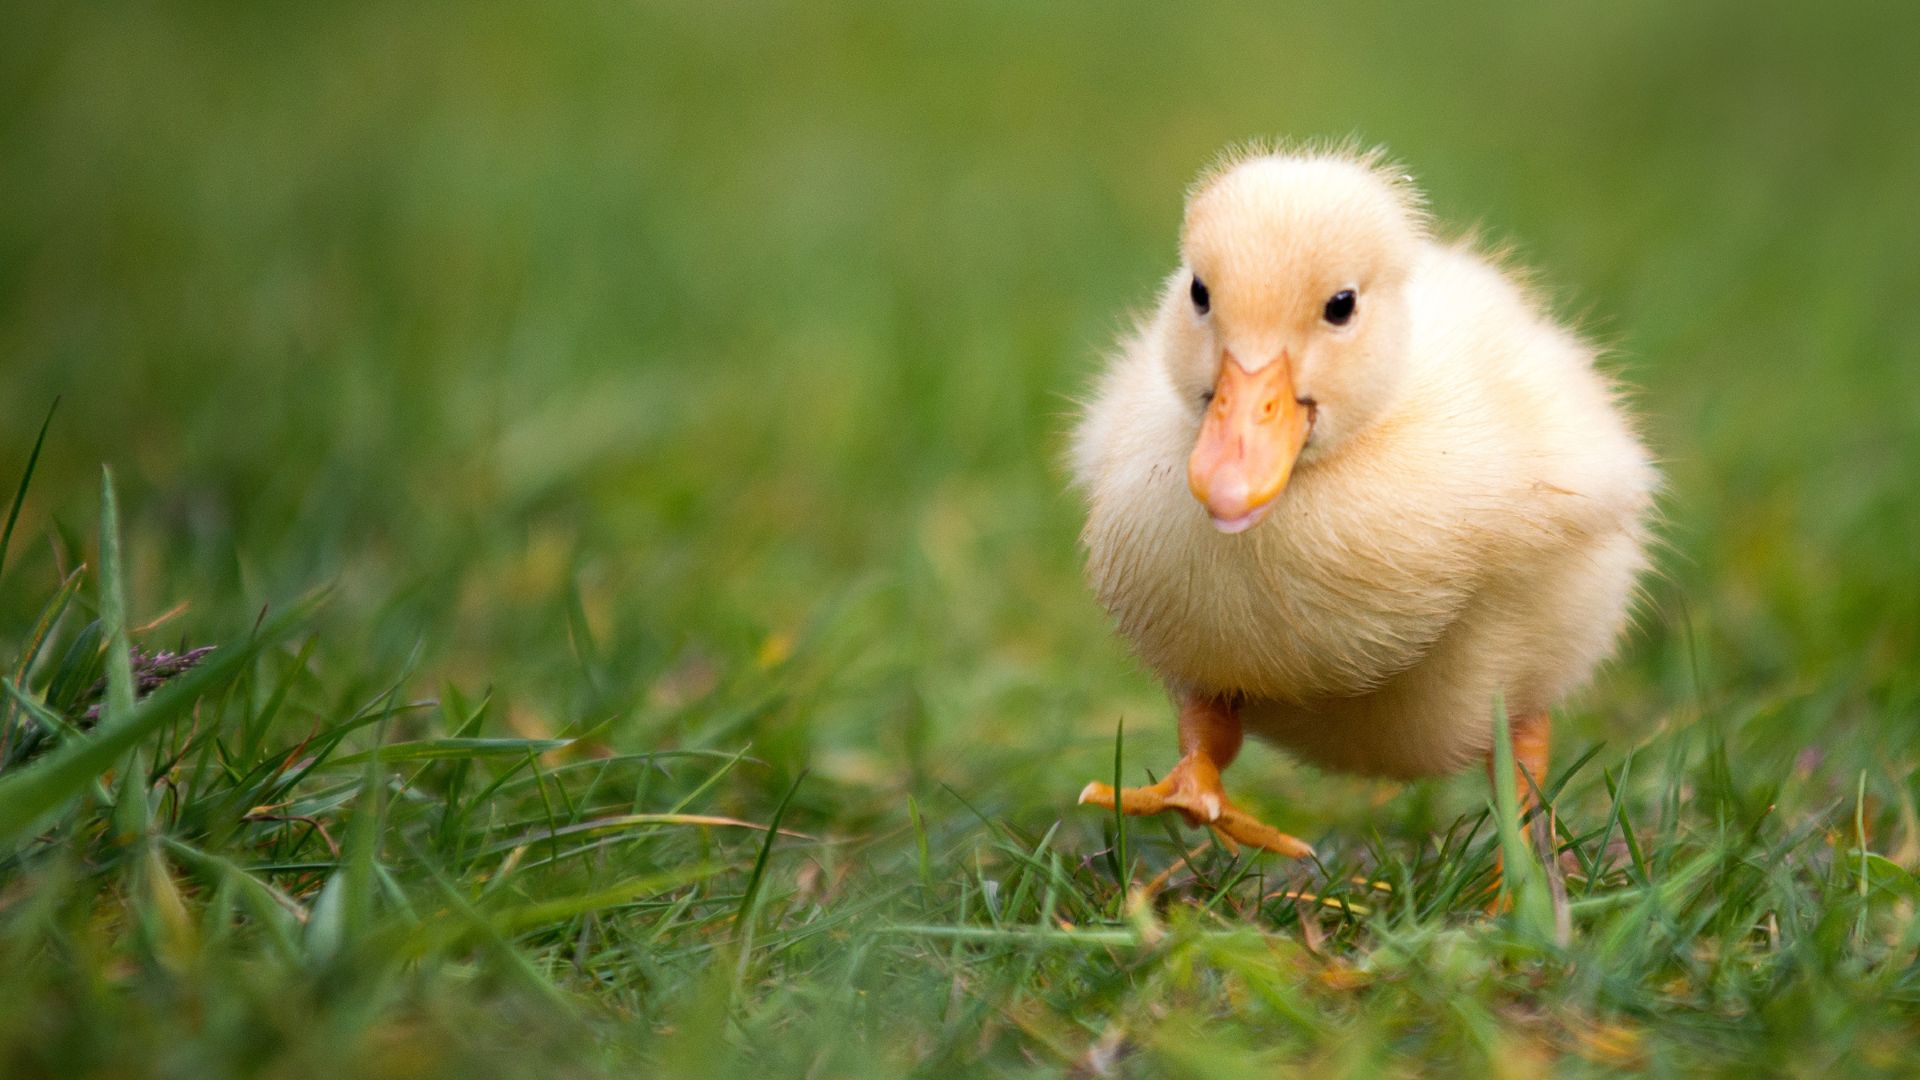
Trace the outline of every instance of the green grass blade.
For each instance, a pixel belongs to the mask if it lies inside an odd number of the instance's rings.
[[[0,572],[4,571],[6,557],[15,528],[53,417],[61,401],[57,396],[53,401],[40,428],[8,512],[4,527],[0,529]]]
[[[709,863],[697,863],[656,874],[624,880],[615,885],[584,894],[558,896],[534,902],[489,911],[486,918],[503,934],[515,934],[565,921],[586,914],[614,908],[702,881],[724,870],[724,865]]]
[[[0,685],[13,705],[49,733],[75,739],[83,739],[86,735],[64,717],[35,701],[12,680],[0,680]]]
[[[455,930],[464,932],[479,940],[501,969],[554,1006],[566,1008],[569,1004],[564,993],[524,955],[513,948],[506,936],[487,919],[457,887],[429,863],[423,860],[421,864],[425,869],[430,880],[446,903],[453,920],[458,920]]]
[[[1495,821],[1504,867],[1503,888],[1512,900],[1512,914],[1516,920],[1545,942],[1554,937],[1554,919],[1542,868],[1522,830],[1509,720],[1502,700],[1497,697],[1493,705],[1494,723],[1494,771]]]
[[[777,805],[771,820],[765,829],[762,843],[739,906],[738,917],[743,920],[749,917],[758,896],[775,841],[782,831],[780,827],[787,809],[807,774],[807,770],[802,769]]]
[[[101,488],[99,607],[103,633],[108,651],[106,662],[107,690],[101,713],[102,726],[111,728],[123,723],[133,710],[134,689],[126,615],[126,594],[118,506],[111,470],[103,466]]]
[[[926,826],[916,800],[911,794],[907,796],[907,806],[910,822],[914,832],[918,874],[923,896],[929,898],[932,894],[934,883],[930,855],[930,846]]]
[[[140,741],[183,714],[205,694],[238,674],[261,650],[282,639],[310,617],[324,597],[315,593],[269,619],[253,636],[215,649],[202,664],[163,685],[134,707],[126,721],[116,725],[102,724],[89,739],[69,742],[13,775],[0,778],[0,849],[19,843],[43,818],[79,792]]]
[[[1124,719],[1116,720],[1113,766],[1112,770],[1114,841],[1114,860],[1115,880],[1120,892],[1117,902],[1124,905],[1126,892],[1131,884],[1132,870],[1128,846],[1127,823],[1122,804],[1123,772]]]
[[[385,772],[380,751],[391,722],[393,702],[399,690],[397,684],[387,698],[387,707],[374,730],[374,747],[364,760],[360,791],[351,809],[343,868],[336,875],[342,886],[342,922],[345,942],[358,943],[371,932],[375,910],[377,866],[380,856],[382,826],[385,818]]]
[[[106,645],[105,663],[107,687],[100,714],[100,727],[111,731],[124,725],[133,712],[135,694],[131,661],[131,643],[127,626],[124,566],[118,504],[110,468],[103,466],[101,479],[100,572],[98,582],[100,621]],[[146,758],[137,741],[131,751],[131,759],[121,774],[114,809],[114,829],[123,840],[146,833],[152,821]]]
[[[13,680],[23,685],[46,645],[53,629],[70,605],[73,598],[79,590],[86,567],[79,567],[69,573],[56,593],[43,607],[21,650],[13,672]]]
[[[448,737],[395,743],[383,747],[376,752],[383,762],[394,763],[443,760],[462,760],[494,755],[543,754],[573,745],[576,740],[570,739]],[[370,759],[376,753],[372,750],[333,757],[330,764],[337,766],[360,764]]]
[[[266,704],[256,713],[246,718],[243,725],[240,758],[254,759],[267,732],[283,706],[295,682],[306,669],[310,657],[318,642],[318,638],[310,636],[276,684]]]
[[[744,973],[746,962],[751,953],[752,928],[757,915],[759,898],[773,847],[781,831],[781,823],[792,799],[806,778],[807,770],[802,768],[777,805],[766,831],[747,884],[737,909],[736,922],[740,937],[740,973]]]
[[[33,721],[39,729],[32,744],[37,746],[42,739],[55,737],[66,740],[82,740],[86,735],[64,717],[35,701],[12,680],[0,680],[0,688],[4,689],[9,704],[25,717]],[[102,805],[108,804],[110,797],[97,776],[87,785],[88,793]]]

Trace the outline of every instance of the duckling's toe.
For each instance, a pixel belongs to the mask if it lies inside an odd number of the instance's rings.
[[[1234,842],[1263,849],[1291,858],[1313,858],[1316,852],[1305,842],[1265,824],[1232,804],[1228,804],[1219,819],[1212,823],[1212,828],[1219,834]]]
[[[1146,816],[1170,810],[1178,811],[1193,826],[1210,826],[1225,839],[1296,858],[1312,857],[1312,847],[1261,822],[1226,799],[1217,768],[1208,756],[1196,751],[1183,758],[1165,778],[1152,785],[1120,789],[1095,781],[1084,786],[1077,801],[1112,809],[1117,801],[1121,813],[1132,816]]]

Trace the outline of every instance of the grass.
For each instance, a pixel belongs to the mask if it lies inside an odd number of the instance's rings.
[[[0,1066],[7,1075],[731,1075],[1662,1073],[1909,1073],[1920,1058],[1919,578],[1920,362],[1911,192],[1920,175],[1906,11],[1779,12],[1729,4],[1293,13],[957,4],[916,13],[773,4],[707,8],[345,5],[316,8],[25,4],[0,15],[0,452],[8,508],[0,576]],[[1256,747],[1228,776],[1234,793],[1321,852],[1312,866],[1235,856],[1161,820],[1118,820],[1071,805],[1083,783],[1171,765],[1171,710],[1110,634],[1079,579],[1060,432],[1102,346],[1169,265],[1182,185],[1219,146],[1250,135],[1358,133],[1408,161],[1445,219],[1511,242],[1633,385],[1669,481],[1662,567],[1622,660],[1557,717],[1550,862],[1525,863],[1507,913],[1483,910],[1496,850],[1529,851],[1480,776],[1397,788],[1316,773]]]

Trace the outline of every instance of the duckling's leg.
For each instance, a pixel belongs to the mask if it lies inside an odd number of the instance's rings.
[[[1546,711],[1512,718],[1510,733],[1519,809],[1522,819],[1538,805],[1537,788],[1543,791],[1546,784],[1549,758],[1549,715]],[[1490,776],[1493,765],[1491,754],[1489,760]]]
[[[1510,735],[1514,764],[1518,810],[1522,826],[1540,801],[1535,789],[1545,790],[1549,757],[1549,713],[1541,712],[1511,718]],[[1496,897],[1490,906],[1497,911],[1506,909],[1499,892],[1504,880],[1504,855],[1496,850],[1496,867],[1492,886]],[[1545,821],[1537,819],[1534,837],[1536,847],[1541,848],[1543,857],[1552,857],[1553,843]],[[1489,778],[1493,777],[1495,757],[1490,752],[1488,760]]]
[[[1179,719],[1179,744],[1183,757],[1163,780],[1150,786],[1122,789],[1118,794],[1121,812],[1130,815],[1149,815],[1177,809],[1194,826],[1207,825],[1230,840],[1293,857],[1311,857],[1312,847],[1259,821],[1226,798],[1219,774],[1237,756],[1242,740],[1242,729],[1232,703],[1223,697],[1193,695],[1183,699]],[[1095,781],[1084,788],[1078,800],[1112,809],[1115,803],[1115,790],[1109,785]]]

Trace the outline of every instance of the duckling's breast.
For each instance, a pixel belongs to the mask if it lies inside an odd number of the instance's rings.
[[[1189,492],[1179,462],[1165,461],[1130,476],[1117,477],[1094,503],[1083,538],[1089,551],[1088,574],[1098,597],[1141,658],[1167,680],[1196,689],[1292,702],[1363,694],[1419,661],[1463,609],[1471,592],[1464,541],[1445,521],[1425,519],[1416,499],[1399,506],[1389,490],[1356,499],[1353,477],[1338,475],[1336,464],[1302,468],[1262,523],[1237,536],[1218,533]]]

